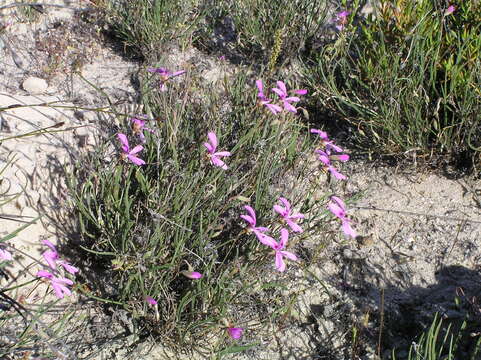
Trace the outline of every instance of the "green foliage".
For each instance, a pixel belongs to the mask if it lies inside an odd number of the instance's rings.
[[[172,45],[178,45],[190,38],[199,16],[197,10],[198,0],[181,1],[177,0],[140,0],[136,1],[124,0],[108,1],[106,7],[106,21],[110,25],[113,35],[123,41],[125,47],[130,48],[138,55],[153,60]]]
[[[420,156],[428,156],[434,154],[446,154],[480,163],[481,128],[480,111],[481,65],[480,56],[481,7],[480,2],[462,2],[453,14],[445,16],[445,10],[432,1],[425,0],[417,2],[399,0],[380,2],[377,16],[359,20],[358,31],[354,31],[354,24],[347,27],[338,40],[313,57],[312,67],[306,68],[306,79],[317,91],[319,103],[329,107],[357,127],[357,142],[370,150],[393,154],[414,151]]]
[[[459,359],[474,360],[478,358],[481,350],[481,338],[477,334],[477,340],[472,338],[474,345],[468,354],[463,353],[459,348],[463,337],[466,337],[468,331],[467,326],[467,321],[463,321],[458,328],[454,329],[451,324],[446,325],[437,313],[430,327],[420,336],[418,340],[411,345],[408,355],[408,360],[452,360]],[[398,359],[393,349],[392,360]]]
[[[232,37],[229,51],[241,55],[251,61],[259,61],[266,64],[269,59],[274,62],[278,60],[281,64],[304,49],[307,42],[318,33],[325,20],[327,2],[302,0],[297,1],[251,0],[241,1],[228,0],[206,1],[205,6],[209,8],[210,16],[206,19],[209,27],[207,33],[205,28],[198,30],[199,44],[217,51],[218,45],[210,40],[222,36],[227,38]]]
[[[119,303],[132,314],[141,333],[162,335],[166,340],[180,344],[191,343],[200,336],[209,338],[223,328],[222,318],[241,326],[249,318],[272,317],[273,309],[285,305],[281,299],[264,303],[263,297],[276,292],[273,288],[260,288],[266,279],[258,273],[274,270],[272,255],[268,250],[260,248],[255,235],[244,233],[245,224],[239,217],[247,202],[257,210],[259,224],[277,229],[273,236],[278,237],[278,229],[271,209],[278,197],[292,186],[283,177],[293,169],[298,159],[308,148],[305,128],[291,114],[280,117],[274,122],[271,114],[256,106],[256,87],[247,84],[247,79],[240,74],[233,81],[226,81],[222,90],[207,90],[187,76],[178,87],[170,82],[168,92],[159,92],[146,88],[143,97],[145,111],[159,120],[148,122],[157,134],[149,134],[142,157],[148,164],[140,167],[114,159],[108,163],[104,161],[109,143],[118,144],[113,132],[131,134],[128,117],[119,119],[119,127],[111,129],[111,135],[91,161],[82,160],[70,182],[83,236],[84,249],[92,256],[94,263],[101,264],[106,283],[96,283],[94,291],[109,301]],[[224,171],[211,165],[202,146],[208,131],[215,131],[219,139],[219,150],[231,151],[233,156],[225,159],[230,169]],[[205,275],[201,280],[186,279],[181,272],[191,268]],[[144,301],[147,295],[160,301],[155,311]],[[299,194],[299,198],[291,199],[297,206],[303,207],[306,194]],[[258,313],[251,310],[258,307],[265,309]],[[132,147],[136,138],[129,135]]]

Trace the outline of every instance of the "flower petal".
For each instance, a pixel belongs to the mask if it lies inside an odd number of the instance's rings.
[[[283,100],[290,103],[293,102],[299,102],[300,100],[300,98],[296,97],[288,97]]]
[[[256,221],[256,215],[254,210],[251,206],[247,205],[245,205],[244,208],[249,214],[252,219],[253,219],[254,225],[255,227]]]
[[[157,305],[158,303],[155,299],[150,296],[146,296],[145,301],[151,305]]]
[[[42,255],[45,260],[48,264],[51,269],[55,270],[57,266],[56,265],[56,261],[59,257],[57,251],[47,250]]]
[[[139,145],[135,146],[129,153],[129,155],[134,155],[143,150],[143,146]]]
[[[122,150],[126,153],[130,152],[129,151],[129,145],[128,140],[126,135],[121,133],[118,133],[117,136],[118,139],[122,145]]]
[[[38,277],[44,277],[49,279],[53,278],[53,276],[50,272],[43,270],[39,270],[36,275]]]
[[[274,205],[273,207],[274,211],[275,211],[282,216],[285,217],[288,213],[285,208],[284,208],[279,205]]]
[[[294,254],[288,251],[280,251],[281,255],[289,259],[289,260],[296,261],[298,260],[298,257]]]
[[[329,166],[328,170],[333,174],[336,179],[341,180],[346,180],[347,178],[347,177],[339,172],[335,167],[331,166]]]
[[[214,149],[210,143],[205,142],[205,143],[202,144],[207,148],[207,151],[212,154],[214,151]]]
[[[201,273],[193,271],[181,271],[181,274],[190,279],[199,279],[203,277],[203,275]]]
[[[357,233],[354,231],[350,225],[349,220],[346,220],[342,222],[342,226],[343,232],[347,235],[352,237],[355,238],[357,237]]]
[[[41,243],[49,247],[52,251],[56,251],[56,248],[53,243],[48,240],[44,239],[46,240],[42,240]]]
[[[217,152],[213,154],[214,156],[223,157],[228,157],[232,155],[230,152],[226,151],[220,151],[222,152]]]
[[[265,104],[268,109],[269,110],[275,115],[283,110],[282,109],[279,105],[273,104],[268,103],[266,104]]]
[[[8,261],[13,259],[11,253],[9,251],[5,250],[4,250],[0,248],[0,260],[3,260]]]
[[[276,246],[277,248],[277,242],[271,237],[258,231],[254,230],[254,234],[256,235],[258,239],[262,244],[270,247],[274,249]]]
[[[264,97],[263,90],[263,84],[262,80],[256,80],[256,86],[258,90],[258,97],[262,98]]]
[[[282,228],[281,231],[281,236],[278,249],[282,249],[285,248],[286,244],[287,245],[289,234],[288,230],[284,228]]]
[[[127,157],[130,161],[136,165],[142,166],[140,165],[145,165],[146,163],[145,161],[133,155],[127,155]]]
[[[186,70],[180,70],[178,71],[177,71],[169,75],[171,76],[168,77],[175,77],[183,74],[186,73]]]
[[[210,159],[212,164],[215,166],[220,167],[225,170],[227,170],[227,166],[223,161],[213,154]]]
[[[256,220],[251,217],[252,216],[246,215],[240,215],[241,218],[248,222],[251,226],[255,226],[256,222],[254,221]]]
[[[297,113],[297,109],[288,102],[286,101],[283,102],[284,105],[284,109],[289,112],[296,113]]]
[[[277,81],[276,83],[278,87],[285,95],[286,97],[287,95],[287,90],[284,82],[280,81]]]
[[[286,266],[282,255],[280,251],[276,251],[275,256],[275,265],[278,271],[283,272],[285,271]]]
[[[65,261],[59,261],[58,263],[68,272],[72,274],[76,274],[74,273],[79,272],[79,269],[73,266]]]
[[[218,145],[218,142],[216,134],[213,132],[208,132],[208,138],[213,148],[213,151],[215,151]]]
[[[242,335],[244,330],[243,328],[238,328],[230,327],[226,329],[228,330],[228,332],[231,337],[231,338],[235,339],[239,339]]]
[[[287,212],[289,213],[291,208],[289,201],[283,197],[280,197],[279,200],[284,206]]]
[[[293,221],[292,222],[291,218],[287,218],[286,221],[287,224],[291,229],[294,232],[302,233],[303,231],[303,229],[297,224]]]

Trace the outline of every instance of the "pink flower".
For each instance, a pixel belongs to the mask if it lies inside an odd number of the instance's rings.
[[[59,260],[59,256],[57,251],[55,247],[51,242],[47,240],[43,240],[42,243],[50,248],[50,250],[45,251],[42,255],[49,266],[53,271],[57,268],[57,264],[62,266],[66,271],[72,274],[74,274],[79,271],[79,269],[66,262],[65,260]]]
[[[239,339],[242,335],[244,330],[243,328],[229,327],[228,326],[227,330],[231,338],[235,339]]]
[[[42,255],[47,263],[51,269],[55,270],[56,268],[56,261],[59,257],[57,252],[52,250],[46,250]]]
[[[66,271],[72,274],[74,274],[79,271],[79,269],[75,267],[63,260],[59,260],[61,261],[57,261],[57,264],[61,265]]]
[[[12,256],[12,254],[8,251],[1,248],[0,249],[0,260],[9,261],[13,259]]]
[[[342,221],[342,228],[344,233],[349,236],[355,238],[357,235],[350,225],[351,220],[347,218],[345,203],[339,197],[335,196],[331,196],[330,201],[328,205],[328,209],[338,218]]]
[[[144,130],[154,133],[155,132],[151,129],[146,127],[145,126],[146,121],[142,119],[136,118],[131,118],[132,126],[132,130],[134,134],[138,135],[142,143],[146,143],[144,132]]]
[[[48,240],[42,240],[41,243],[45,245],[51,249],[51,250],[56,252],[56,248],[53,243],[52,243]]]
[[[203,275],[201,273],[193,271],[181,271],[181,274],[190,279],[199,279],[203,277]]]
[[[334,144],[335,143],[331,140],[330,140],[326,132],[316,129],[311,129],[310,132],[313,133],[318,134],[321,139],[321,145],[323,145],[326,150],[327,151],[331,152],[333,150],[336,152],[343,152],[344,150],[340,147]]]
[[[339,180],[343,180],[347,179],[347,177],[339,172],[338,171],[331,163],[331,160],[345,162],[349,160],[349,155],[345,154],[333,155],[331,155],[330,150],[326,148],[326,151],[320,150],[315,150],[315,152],[319,155],[319,159],[324,165],[331,173],[333,175]]]
[[[270,104],[271,100],[266,97],[263,91],[263,85],[262,80],[256,80],[256,85],[258,89],[258,96],[260,105],[264,105],[275,115],[283,110],[281,107],[275,104]]]
[[[450,5],[446,10],[444,15],[447,16],[453,13],[455,13],[453,12],[457,9],[456,8],[454,5]]]
[[[145,161],[135,156],[135,154],[136,154],[143,150],[143,147],[140,145],[135,146],[132,150],[130,150],[128,141],[126,135],[118,132],[117,137],[118,139],[122,145],[123,154],[122,152],[121,157],[123,160],[128,159],[136,165],[144,165]]]
[[[297,256],[290,252],[284,250],[287,244],[289,234],[287,229],[283,228],[281,231],[281,237],[279,243],[272,239],[272,243],[268,245],[275,250],[275,265],[278,271],[282,272],[285,271],[286,265],[283,259],[285,257],[293,261],[297,261]]]
[[[297,109],[290,103],[300,101],[299,97],[294,96],[292,97],[288,97],[287,90],[284,82],[280,81],[277,81],[277,88],[273,88],[272,91],[273,91],[279,96],[282,103],[283,103],[284,107],[285,110],[293,113],[297,113]],[[307,94],[307,90],[303,89],[298,89],[300,90],[294,90],[294,94],[295,93],[299,95],[303,95]]]
[[[158,304],[158,302],[153,298],[149,296],[146,296],[145,301],[151,305],[153,306]]]
[[[299,233],[303,232],[302,228],[295,222],[299,219],[303,219],[304,215],[300,213],[291,214],[291,209],[290,204],[287,199],[281,197],[280,196],[279,201],[285,206],[283,207],[279,205],[274,205],[274,209],[277,213],[281,215],[284,220],[294,233],[295,232],[299,232]]]
[[[336,28],[340,31],[342,31],[347,23],[348,23],[348,19],[347,18],[350,13],[349,11],[342,11],[338,13],[337,13],[334,21],[337,23]]]
[[[248,213],[248,215],[244,214],[239,216],[249,224],[248,229],[249,231],[253,232],[261,243],[270,247],[274,241],[275,244],[275,240],[263,233],[270,230],[265,227],[256,227],[256,215],[254,209],[247,205],[243,207]]]
[[[159,67],[161,68],[151,68],[147,69],[147,71],[156,73],[160,74],[160,91],[166,91],[166,88],[165,84],[168,80],[174,77],[184,74],[187,71],[183,70],[178,71],[171,73],[173,72],[171,72],[165,68]]]
[[[211,164],[215,166],[220,167],[224,170],[228,169],[227,165],[219,158],[223,157],[227,157],[231,156],[231,153],[226,151],[216,152],[217,147],[218,145],[218,141],[216,136],[214,132],[209,132],[208,134],[208,138],[210,142],[211,143],[207,142],[203,144],[207,149]]]
[[[66,285],[73,285],[73,282],[69,279],[56,277],[49,272],[44,270],[41,270],[37,272],[36,276],[41,277],[47,278],[52,286],[55,292],[57,297],[61,299],[66,295],[69,296],[72,294],[71,291]]]

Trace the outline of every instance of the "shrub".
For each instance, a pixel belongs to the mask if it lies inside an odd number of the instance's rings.
[[[169,82],[165,92],[147,88],[142,98],[150,120],[143,120],[152,132],[145,131],[145,143],[130,130],[132,115],[116,117],[117,125],[106,125],[107,136],[91,161],[81,160],[74,175],[70,180],[84,243],[83,249],[89,253],[93,263],[102,267],[95,272],[103,275],[101,280],[89,279],[93,286],[93,295],[119,305],[131,313],[140,333],[159,335],[172,344],[194,344],[200,337],[208,342],[219,329],[248,325],[252,321],[274,320],[285,306],[283,298],[272,301],[273,296],[283,284],[283,278],[266,287],[267,271],[274,270],[272,256],[252,234],[245,233],[245,221],[238,216],[245,213],[243,206],[249,204],[257,213],[257,226],[268,226],[276,231],[271,235],[278,240],[280,228],[271,209],[279,196],[289,194],[293,206],[305,211],[307,204],[316,205],[305,192],[295,191],[296,183],[304,172],[297,162],[310,145],[305,128],[292,113],[283,112],[275,117],[266,108],[255,105],[255,88],[247,86],[247,79],[242,74],[225,83],[224,89],[199,93],[199,86],[186,74],[179,85]],[[113,153],[111,144],[118,146],[115,133],[125,133],[131,146],[123,148],[125,163],[118,159],[104,160]],[[208,131],[216,132],[219,143],[217,150],[206,145]],[[290,234],[290,244],[294,249],[300,238]],[[313,215],[304,223],[313,226],[319,215]],[[226,149],[232,155],[224,154],[214,161],[214,154]],[[133,146],[137,143],[144,148],[139,153]],[[225,161],[228,169],[224,170],[218,159]],[[137,167],[140,158],[147,164]],[[228,330],[238,336],[238,331]]]
[[[338,40],[312,56],[313,61],[306,69],[306,81],[316,90],[318,101],[343,117],[356,128],[355,135],[358,144],[374,152],[398,155],[415,152],[418,156],[449,155],[458,160],[467,160],[480,164],[481,122],[478,115],[480,111],[481,65],[480,59],[481,39],[479,35],[481,28],[481,4],[475,1],[461,2],[451,14],[437,2],[425,0],[417,2],[399,1],[380,1],[377,17],[371,15],[366,19],[358,18],[355,8],[349,18],[351,23],[340,32]]]

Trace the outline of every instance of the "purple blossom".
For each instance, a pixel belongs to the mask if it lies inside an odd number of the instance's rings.
[[[281,237],[279,243],[274,240],[269,246],[275,250],[275,265],[278,271],[282,272],[285,271],[286,265],[283,258],[285,257],[293,261],[297,261],[297,256],[290,252],[284,250],[287,244],[289,234],[287,229],[283,228],[281,231]]]
[[[248,230],[254,233],[260,242],[267,246],[271,246],[275,240],[264,233],[270,229],[263,227],[256,227],[256,215],[254,209],[247,205],[243,207],[248,213],[248,215],[244,214],[239,216],[249,224]]]
[[[52,250],[46,250],[42,255],[45,260],[50,268],[54,270],[56,269],[56,261],[59,257],[57,252]]]
[[[273,88],[272,91],[273,91],[279,96],[282,103],[283,103],[284,107],[285,110],[293,113],[297,113],[297,109],[290,103],[300,101],[299,97],[294,96],[290,97],[288,95],[286,87],[284,82],[280,81],[277,81],[277,88]],[[298,89],[300,90],[294,90],[294,94],[295,93],[299,95],[303,95],[307,94],[307,90],[303,89]]]
[[[117,137],[120,142],[122,146],[123,153],[121,155],[122,159],[128,159],[133,163],[140,166],[145,164],[145,161],[141,159],[134,155],[136,154],[143,150],[143,146],[139,145],[136,146],[132,149],[130,149],[127,137],[125,134],[119,133],[118,132]]]
[[[0,249],[0,260],[9,261],[13,259],[12,254],[8,251],[1,248]]]
[[[203,144],[207,149],[211,164],[218,167],[222,168],[223,170],[227,170],[228,168],[226,164],[219,158],[223,157],[227,157],[231,156],[231,153],[226,151],[216,152],[217,147],[218,145],[218,141],[216,136],[214,132],[209,132],[208,134],[208,138],[210,142],[207,142]]]
[[[343,200],[336,196],[331,196],[330,201],[328,205],[328,209],[338,218],[342,221],[342,229],[345,234],[354,238],[357,236],[356,232],[353,230],[350,224],[351,220],[347,216],[345,204]]]
[[[39,277],[47,278],[52,286],[54,290],[57,297],[61,299],[66,295],[69,296],[72,294],[70,289],[66,286],[69,285],[73,285],[73,281],[69,280],[71,279],[65,278],[55,277],[54,275],[49,272],[44,270],[41,270],[37,272],[36,276]]]
[[[453,13],[455,13],[453,12],[457,9],[456,8],[454,5],[450,5],[446,10],[444,15],[447,16]]]
[[[297,232],[301,233],[304,230],[295,222],[299,219],[303,219],[304,215],[300,213],[291,214],[291,209],[290,204],[287,199],[280,196],[279,201],[285,206],[283,207],[279,205],[274,205],[274,209],[278,214],[282,216],[283,219],[291,229],[293,232]]]
[[[268,99],[265,95],[263,91],[263,85],[262,80],[256,80],[256,85],[258,89],[258,93],[259,103],[266,106],[268,110],[269,110],[275,115],[280,112],[282,111],[282,109],[279,105],[273,104],[271,104],[271,99]]]
[[[155,132],[151,129],[146,127],[145,126],[146,121],[144,119],[136,118],[131,118],[130,120],[132,123],[132,130],[135,135],[138,135],[142,143],[146,143],[144,132],[144,130],[154,133]]]
[[[52,270],[56,270],[57,266],[58,265],[62,266],[68,273],[74,274],[80,270],[73,266],[64,260],[60,260],[58,253],[55,247],[51,242],[47,240],[43,240],[42,243],[50,248],[42,254],[42,255],[48,265]]]
[[[183,70],[178,71],[174,72],[171,72],[165,68],[159,67],[161,68],[148,68],[147,71],[155,73],[158,73],[160,76],[160,91],[165,91],[167,90],[165,84],[168,80],[174,77],[184,74],[187,71]]]
[[[234,339],[238,339],[242,336],[244,329],[242,328],[232,327],[228,327],[227,330],[229,334],[230,337]]]
[[[333,20],[335,21],[337,25],[335,27],[340,31],[342,31],[347,24],[348,22],[348,18],[347,18],[350,13],[349,11],[342,11],[336,14],[336,18]]]
[[[194,279],[193,280],[202,278],[204,276],[201,273],[193,271],[182,271],[181,274],[190,279]]]
[[[150,296],[146,296],[145,301],[151,305],[154,306],[158,304],[158,303],[155,299]]]
[[[344,150],[340,147],[334,144],[334,141],[329,139],[329,138],[326,132],[316,129],[311,129],[310,132],[313,133],[318,134],[321,139],[321,145],[323,145],[326,150],[326,151],[330,152],[333,150],[336,152],[343,152]]]
[[[333,175],[338,179],[341,180],[345,180],[348,178],[347,177],[339,172],[338,171],[333,165],[332,167],[331,161],[338,161],[345,162],[349,160],[349,155],[345,154],[331,155],[331,151],[326,148],[326,151],[322,150],[315,150],[315,152],[319,155],[319,159],[323,164],[331,173]]]

